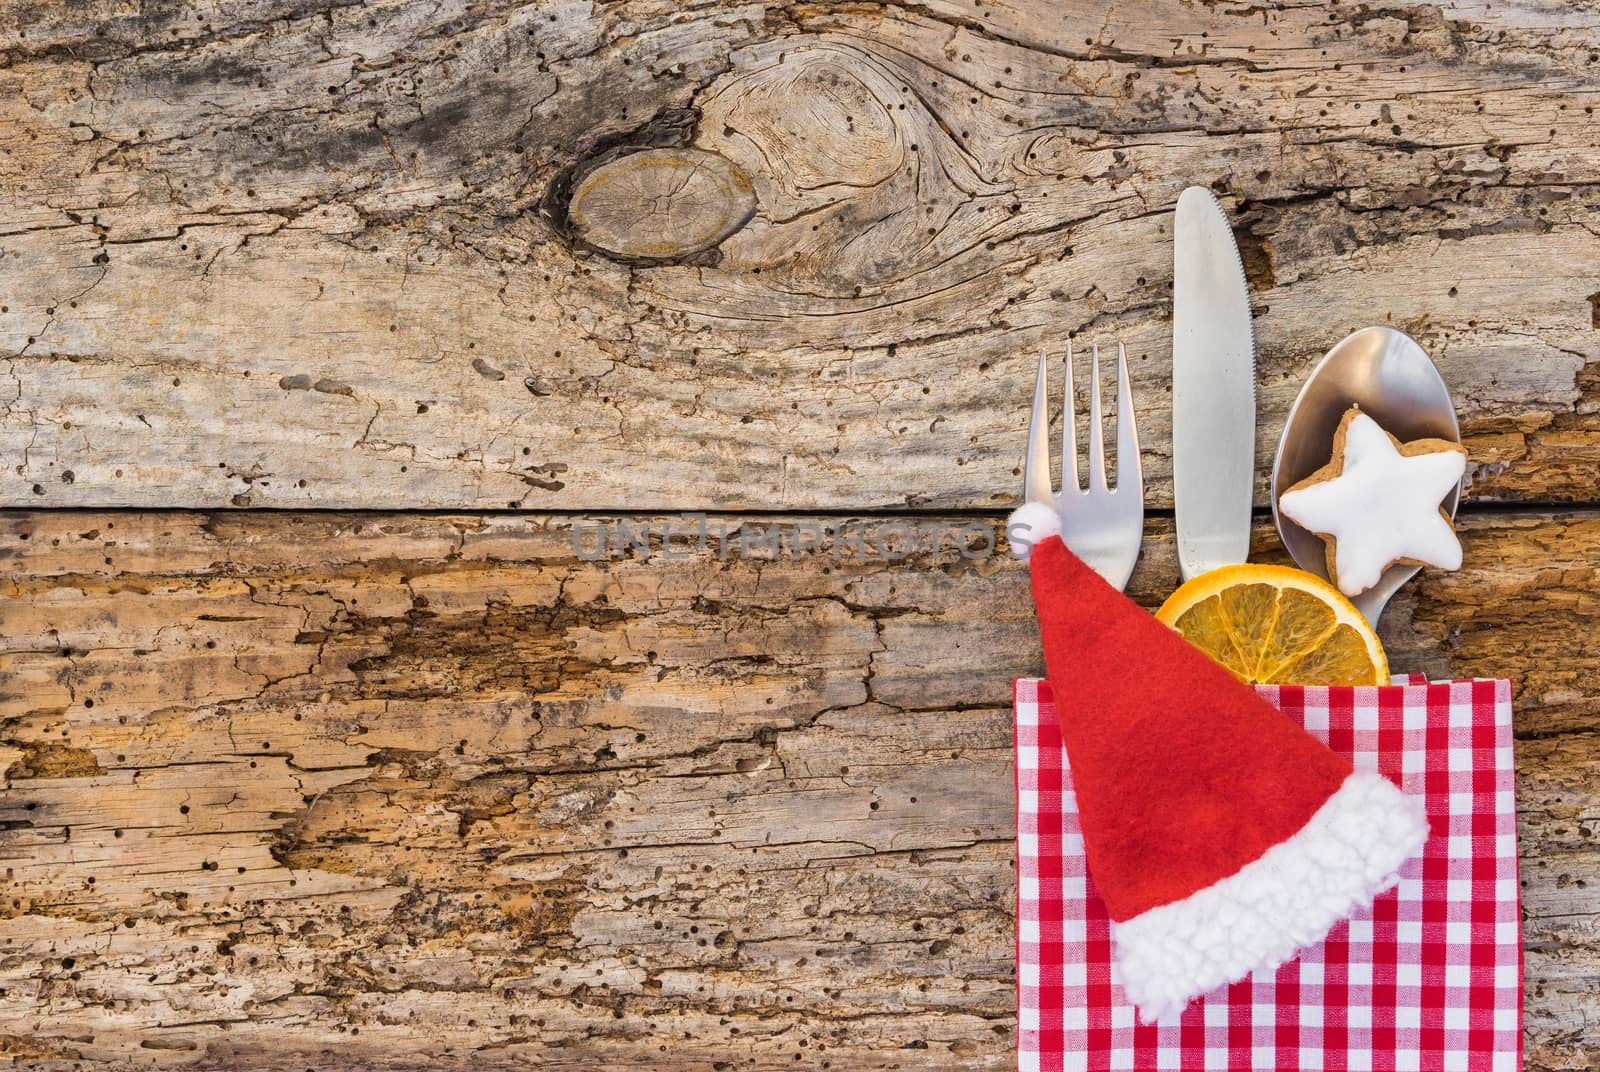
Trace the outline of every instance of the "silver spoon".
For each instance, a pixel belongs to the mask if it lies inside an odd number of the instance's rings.
[[[1426,352],[1409,335],[1389,327],[1370,327],[1353,333],[1336,345],[1309,375],[1286,419],[1272,474],[1271,497],[1274,520],[1283,543],[1299,567],[1327,579],[1325,542],[1279,513],[1279,494],[1329,462],[1339,421],[1351,405],[1357,405],[1400,441],[1429,438],[1461,441],[1455,410],[1446,386]],[[1374,626],[1392,595],[1418,572],[1418,566],[1394,565],[1385,571],[1376,585],[1352,599],[1355,605]],[[1441,505],[1453,521],[1461,489],[1453,490]]]

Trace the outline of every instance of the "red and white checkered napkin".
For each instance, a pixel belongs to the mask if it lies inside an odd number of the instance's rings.
[[[1185,1069],[1385,1069],[1436,1072],[1520,1068],[1522,979],[1509,681],[1482,680],[1429,683],[1414,677],[1386,687],[1261,686],[1262,695],[1360,768],[1378,770],[1425,798],[1433,832],[1422,857],[1404,865],[1399,886],[1279,970],[1218,989],[1187,1007],[1178,1025],[1141,1026],[1116,979],[1106,911],[1088,875],[1050,687],[1039,679],[1018,679],[1015,688],[1018,854],[1019,1069],[1023,1072]]]

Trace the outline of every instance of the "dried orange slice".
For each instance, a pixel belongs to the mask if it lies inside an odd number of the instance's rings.
[[[1247,683],[1368,685],[1388,683],[1389,671],[1382,645],[1369,623],[1341,592],[1313,574],[1282,566],[1243,564],[1214,569],[1183,584],[1162,606],[1155,616]]]

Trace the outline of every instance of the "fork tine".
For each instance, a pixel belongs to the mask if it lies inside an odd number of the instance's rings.
[[[1074,412],[1075,407],[1072,342],[1069,338],[1064,366],[1064,396],[1062,426],[1062,469],[1061,484],[1063,496],[1068,490],[1081,491],[1078,474],[1078,458]]]
[[[1133,409],[1125,344],[1118,343],[1117,434],[1117,470],[1116,483],[1118,492],[1127,487],[1134,495],[1142,495],[1142,465]]]
[[[1052,504],[1054,499],[1050,476],[1050,459],[1048,429],[1049,416],[1046,394],[1046,356],[1041,348],[1033,400],[1024,470],[1024,501]]]
[[[1093,345],[1091,371],[1092,375],[1089,416],[1089,487],[1091,491],[1107,489],[1101,411],[1101,377],[1098,342]]]

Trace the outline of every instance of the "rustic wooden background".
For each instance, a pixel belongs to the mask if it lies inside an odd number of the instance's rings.
[[[571,531],[629,511],[713,510],[736,530],[811,519],[997,524],[1015,499],[1034,354],[1073,335],[1130,345],[1153,519],[1134,594],[1154,604],[1175,584],[1169,513],[1170,208],[1183,185],[1211,184],[1235,219],[1258,313],[1262,473],[1286,408],[1311,364],[1349,329],[1389,322],[1422,340],[1457,396],[1472,461],[1462,572],[1424,575],[1393,603],[1382,629],[1397,669],[1516,678],[1530,1069],[1600,1064],[1600,174],[1600,5],[1539,0],[1388,5],[936,0],[913,4],[272,0],[5,0],[0,6],[0,620],[0,1055],[30,1067],[870,1069],[1008,1069],[1015,1047],[1009,679],[1040,667],[1022,569],[923,551],[895,564],[799,558],[584,561]],[[1282,554],[1263,519],[1257,550]]]

